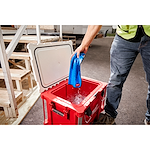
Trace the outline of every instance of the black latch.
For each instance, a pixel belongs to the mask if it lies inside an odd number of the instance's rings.
[[[92,112],[89,106],[86,111],[85,112],[85,113],[87,116],[91,116]]]

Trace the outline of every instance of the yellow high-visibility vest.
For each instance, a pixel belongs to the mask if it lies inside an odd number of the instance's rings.
[[[117,27],[117,31],[116,31],[118,35],[127,40],[134,38],[136,36],[137,28],[138,30],[138,25],[118,25]],[[142,25],[143,29],[144,29],[144,33],[148,36],[150,37],[150,25]]]

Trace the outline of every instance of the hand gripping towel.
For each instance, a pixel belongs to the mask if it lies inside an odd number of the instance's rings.
[[[72,58],[70,63],[70,67],[69,74],[68,84],[72,85],[74,88],[80,88],[82,83],[81,77],[80,66],[81,63],[85,55],[84,53],[80,53],[79,58],[77,58],[77,53],[75,53]]]

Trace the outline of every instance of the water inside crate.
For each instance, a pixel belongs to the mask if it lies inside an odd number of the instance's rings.
[[[87,94],[85,92],[81,92],[80,89],[80,87],[75,94],[74,92],[74,95],[70,94],[71,95],[67,95],[67,100],[74,104],[78,105],[79,104],[83,101]]]
[[[70,102],[73,104],[78,105],[98,86],[98,84],[94,82],[90,82],[89,80],[83,80],[82,82],[82,86],[79,88],[75,88],[71,85],[70,84],[69,86],[67,81],[63,83],[66,83],[64,84],[59,88],[56,90],[52,91],[52,95],[53,94]]]

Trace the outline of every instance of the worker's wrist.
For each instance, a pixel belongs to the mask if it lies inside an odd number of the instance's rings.
[[[81,45],[80,45],[82,50],[84,50],[88,49],[89,45],[87,44],[81,43]]]

